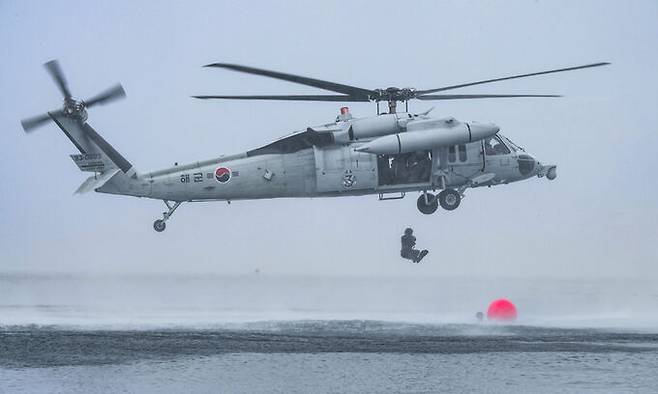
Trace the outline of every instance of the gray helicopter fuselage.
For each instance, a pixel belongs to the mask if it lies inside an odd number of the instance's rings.
[[[123,194],[172,201],[196,201],[262,199],[293,197],[315,197],[352,196],[372,194],[387,195],[412,191],[424,191],[450,188],[457,189],[510,183],[546,173],[546,168],[506,138],[498,134],[488,139],[448,146],[434,147],[403,153],[375,154],[355,151],[378,137],[374,136],[332,144],[312,143],[302,130],[263,147],[239,154],[187,165],[175,166],[163,170],[142,174],[133,179],[118,176],[95,191],[104,193]],[[331,128],[330,124],[315,129]],[[405,114],[395,115],[401,119]]]

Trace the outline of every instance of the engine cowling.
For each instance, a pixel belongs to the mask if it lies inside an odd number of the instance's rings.
[[[377,138],[365,144],[355,148],[356,151],[375,154],[399,154],[432,149],[443,146],[447,146],[463,144],[491,137],[499,131],[499,127],[494,124],[472,123],[457,123],[448,128],[434,128],[416,131],[411,131],[389,135]]]
[[[408,119],[408,115],[403,113],[397,113],[395,114],[384,114],[379,116],[368,118],[358,119],[351,122],[351,139],[357,140],[398,133],[404,131]]]

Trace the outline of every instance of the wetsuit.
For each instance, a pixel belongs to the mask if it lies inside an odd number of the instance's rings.
[[[421,252],[418,250],[414,249],[416,242],[416,238],[412,235],[408,235],[406,234],[401,237],[401,257],[412,260],[412,261],[416,262]]]

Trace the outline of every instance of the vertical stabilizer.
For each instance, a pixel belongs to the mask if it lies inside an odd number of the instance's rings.
[[[52,119],[77,148],[80,152],[81,156],[74,155],[73,159],[83,172],[84,170],[81,164],[88,164],[89,160],[95,159],[107,168],[118,168],[124,173],[128,173],[133,165],[126,159],[86,122],[60,113],[49,113]],[[98,167],[88,167],[91,168],[98,169]]]

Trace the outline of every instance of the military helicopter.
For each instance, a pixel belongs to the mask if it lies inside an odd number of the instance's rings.
[[[26,133],[52,120],[80,152],[70,155],[79,170],[94,173],[81,184],[75,193],[96,192],[163,200],[167,209],[153,225],[154,231],[163,232],[168,221],[182,202],[251,200],[255,199],[376,195],[382,200],[402,199],[408,192],[420,192],[416,206],[422,214],[433,214],[440,206],[446,210],[454,210],[459,206],[468,188],[506,184],[536,176],[554,180],[557,175],[555,164],[543,164],[499,132],[500,128],[492,123],[464,122],[451,117],[431,118],[428,111],[416,114],[408,111],[408,101],[544,97],[561,97],[556,95],[436,94],[443,91],[507,80],[602,66],[610,63],[597,63],[466,83],[425,90],[405,88],[368,89],[290,74],[232,64],[214,63],[206,66],[274,78],[331,91],[338,95],[308,95],[192,96],[201,99],[273,100],[352,102],[376,102],[377,116],[355,118],[344,105],[334,121],[300,130],[257,148],[243,152],[142,174],[87,123],[87,108],[125,97],[125,92],[119,84],[87,100],[77,100],[72,97],[59,63],[54,60],[44,64],[64,97],[64,108],[21,121]],[[379,113],[379,102],[388,103],[388,113]],[[399,102],[405,103],[405,112],[396,112]]]

